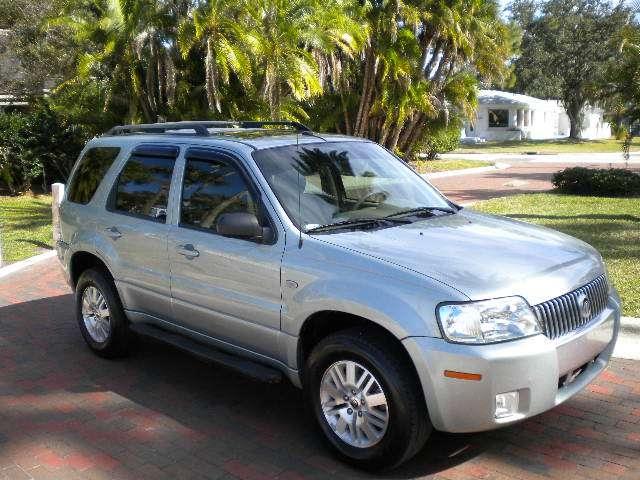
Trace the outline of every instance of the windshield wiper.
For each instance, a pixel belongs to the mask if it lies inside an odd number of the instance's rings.
[[[391,223],[395,224],[400,223],[409,223],[408,221],[384,217],[378,218],[355,218],[332,223],[321,225],[306,229],[304,233],[310,233],[343,228],[348,227],[356,227],[360,226],[365,227],[385,226]]]
[[[431,207],[424,206],[403,210],[402,210],[386,216],[385,219],[391,219],[395,217],[409,216],[414,215],[419,216],[432,215],[436,212],[442,212],[450,214],[456,213],[456,211],[452,209],[447,207],[443,207],[433,206]]]

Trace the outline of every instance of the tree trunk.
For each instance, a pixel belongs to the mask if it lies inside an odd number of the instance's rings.
[[[206,90],[209,110],[221,112],[221,106],[217,84],[217,67],[214,48],[212,39],[209,36],[206,41],[206,56],[205,60],[206,74]]]
[[[401,151],[406,152],[410,147],[412,140],[414,137],[414,133],[425,120],[425,116],[422,112],[417,112],[414,116],[410,122],[409,121],[400,136],[397,146]]]
[[[352,129],[348,106],[347,107],[346,101],[342,92],[340,92],[341,105],[342,105],[344,119],[345,129],[345,134],[351,136],[352,134]]]
[[[576,99],[572,99],[566,103],[566,111],[569,118],[570,124],[570,129],[569,138],[574,139],[580,139],[581,135],[582,127],[583,113],[582,112],[585,102]]]
[[[365,126],[368,120],[368,113],[370,108],[369,101],[373,87],[375,75],[375,53],[373,47],[369,46],[366,50],[365,55],[365,65],[363,77],[363,87],[358,110],[355,122],[354,131],[354,135],[359,136],[364,136]]]
[[[402,125],[407,122],[396,122],[396,123],[393,130],[391,134],[390,140],[387,146],[388,150],[394,151],[397,147],[401,132],[402,132]]]
[[[157,97],[157,85],[158,87],[156,64],[157,66],[158,56],[155,41],[152,35],[150,38],[149,36],[150,57],[148,60],[149,63],[146,70],[145,80],[147,97],[147,101],[150,108],[154,123],[157,119],[158,110]],[[139,58],[140,61],[142,65],[142,58]]]

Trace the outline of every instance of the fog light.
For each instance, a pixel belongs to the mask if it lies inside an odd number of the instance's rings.
[[[495,400],[495,418],[500,419],[514,415],[518,412],[519,396],[518,391],[514,391],[496,395]]]

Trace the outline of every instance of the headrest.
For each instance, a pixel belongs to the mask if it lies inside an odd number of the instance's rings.
[[[305,176],[301,174],[299,175],[297,171],[292,169],[290,170],[285,170],[271,176],[270,181],[271,186],[275,192],[277,194],[293,196],[297,196],[298,192],[303,193],[306,187],[306,180]]]

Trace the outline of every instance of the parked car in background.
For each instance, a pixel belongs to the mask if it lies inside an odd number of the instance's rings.
[[[89,347],[100,356],[117,357],[130,351],[132,334],[153,337],[253,377],[273,383],[284,376],[304,391],[324,438],[343,459],[363,468],[394,467],[420,451],[433,428],[449,432],[475,432],[508,425],[548,410],[576,394],[607,367],[619,330],[620,300],[607,275],[600,255],[591,246],[561,233],[512,220],[477,213],[450,202],[408,166],[379,145],[365,139],[315,133],[300,124],[288,122],[181,122],[118,127],[88,143],[74,168],[60,212],[62,238],[57,245],[58,255],[75,293],[78,324]]]

